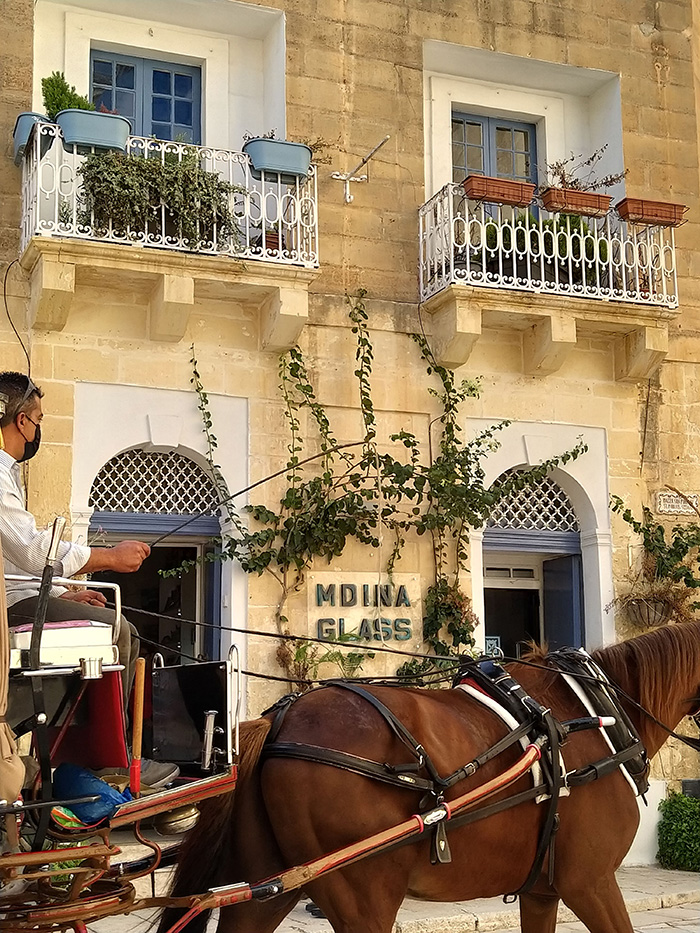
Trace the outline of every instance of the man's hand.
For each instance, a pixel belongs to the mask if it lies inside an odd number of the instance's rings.
[[[59,598],[103,608],[106,606],[106,599],[103,593],[86,589],[79,590],[69,590],[62,594]]]
[[[111,549],[110,554],[112,564],[111,569],[116,572],[125,573],[135,572],[140,568],[143,562],[150,554],[150,548],[147,544],[137,541],[122,541]]]
[[[150,546],[143,542],[126,540],[110,548],[91,548],[91,554],[87,563],[80,569],[79,573],[83,574],[100,571],[112,571],[120,573],[128,573],[138,571],[146,557],[150,555]]]

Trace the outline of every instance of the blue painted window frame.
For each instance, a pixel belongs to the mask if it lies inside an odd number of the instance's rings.
[[[132,132],[136,135],[169,139],[186,134],[186,126],[175,121],[177,106],[191,103],[192,112],[191,139],[182,139],[193,144],[201,144],[201,68],[194,66],[109,52],[93,49],[90,58],[90,89],[91,99],[99,108],[101,88],[112,93],[106,102],[107,109],[114,110],[118,89],[115,85],[117,64],[134,67],[134,115],[123,114],[132,122]],[[108,62],[113,66],[111,87],[105,82],[96,86],[94,81],[96,60]],[[156,72],[168,72],[172,74],[171,93],[155,94],[152,86]],[[172,106],[169,121],[164,120],[160,122],[153,119],[153,100],[172,100]],[[192,82],[192,101],[176,95],[175,76],[188,77]],[[169,126],[168,136],[160,131],[154,131],[154,125],[162,128],[167,122]]]
[[[537,184],[537,165],[536,126],[529,123],[468,113],[461,111],[453,111],[451,124],[452,130],[451,136],[453,181],[461,182],[468,173],[478,174],[530,182]],[[522,153],[526,151],[512,147],[508,149],[497,145],[497,129],[506,129],[512,131],[523,131],[527,134],[529,149],[529,172],[516,173],[514,161],[511,173],[498,170],[498,152]],[[464,127],[464,145],[465,153],[464,166],[455,162],[455,149],[454,126],[461,123]],[[470,169],[467,165],[467,148],[473,148],[482,152],[482,170]],[[466,125],[478,125],[481,129],[481,143],[466,143]]]

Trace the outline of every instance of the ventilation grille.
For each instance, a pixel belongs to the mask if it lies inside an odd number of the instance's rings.
[[[568,497],[561,487],[549,478],[545,478],[505,498],[495,508],[487,523],[487,527],[515,529],[568,532],[578,532],[580,528],[576,514]]]
[[[136,448],[124,452],[113,458],[104,465],[93,482],[88,503],[97,511],[110,512],[217,516],[219,509],[219,500],[212,480],[198,464],[174,451],[158,452]]]

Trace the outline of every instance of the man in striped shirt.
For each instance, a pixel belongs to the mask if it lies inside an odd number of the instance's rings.
[[[0,420],[4,449],[0,449],[0,537],[4,554],[4,570],[6,574],[22,574],[40,577],[45,563],[52,529],[38,530],[34,518],[26,508],[19,464],[34,456],[40,445],[43,393],[27,376],[14,372],[1,372],[0,377],[0,392],[7,397],[5,412]],[[125,665],[123,684],[126,703],[133,679],[135,662],[139,652],[139,643],[135,628],[123,616],[117,621],[113,612],[105,607],[105,598],[101,593],[84,588],[72,589],[54,586],[49,599],[47,621],[63,621],[87,619],[113,624],[114,642],[119,648],[120,662]],[[61,542],[58,553],[59,575],[66,577],[104,570],[125,573],[137,571],[150,552],[149,545],[139,541],[123,541],[111,548],[88,547],[75,543]],[[39,581],[8,581],[6,583],[9,622],[16,625],[34,620],[39,590]]]

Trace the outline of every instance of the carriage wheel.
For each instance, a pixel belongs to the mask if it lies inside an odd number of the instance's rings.
[[[62,931],[83,929],[85,923],[126,912],[135,899],[135,889],[130,883],[100,880],[76,900],[46,903],[24,903],[10,906],[4,909],[0,922],[0,930],[9,933],[18,933],[31,930],[37,933],[58,933]]]

